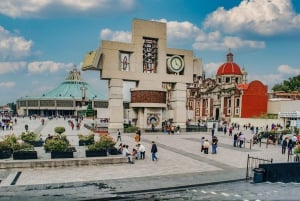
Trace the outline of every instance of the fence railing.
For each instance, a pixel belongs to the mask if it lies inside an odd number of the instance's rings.
[[[294,154],[294,155],[290,153],[288,153],[287,163],[288,162],[298,162],[299,164],[300,160],[300,155],[298,154]]]
[[[246,180],[249,180],[253,178],[253,169],[258,168],[259,166],[259,164],[272,163],[273,161],[272,157],[271,159],[265,159],[254,157],[253,157],[248,154],[247,163],[246,176]]]

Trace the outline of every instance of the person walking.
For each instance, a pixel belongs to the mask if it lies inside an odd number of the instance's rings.
[[[206,139],[203,145],[204,147],[204,154],[208,154],[209,147],[209,143],[208,139]]]
[[[119,129],[117,129],[117,141],[116,141],[117,143],[120,139],[120,142],[122,142],[121,135],[121,133]]]
[[[239,147],[242,148],[243,144],[244,144],[245,138],[244,134],[240,132],[238,139],[239,143]]]
[[[152,161],[156,161],[155,160],[157,161],[158,160],[156,156],[156,154],[158,150],[157,151],[157,146],[155,142],[153,140],[152,143],[151,151],[152,157]]]
[[[212,140],[212,154],[216,154],[217,152],[217,145],[218,141],[217,137],[213,137]]]
[[[201,152],[205,151],[204,150],[204,147],[205,137],[202,137],[201,140]]]
[[[287,146],[288,146],[287,137],[282,141],[282,154],[285,154]]]
[[[143,145],[139,143],[137,146],[138,146],[138,153],[139,159],[145,159],[145,150],[146,150],[144,146]]]
[[[233,146],[236,147],[237,147],[238,138],[238,134],[236,132],[233,137]]]
[[[293,155],[292,148],[293,150],[293,143],[292,139],[289,139],[287,146],[288,150],[288,154],[291,155]]]
[[[141,140],[141,130],[138,128],[135,135],[135,140],[136,142],[140,142]]]

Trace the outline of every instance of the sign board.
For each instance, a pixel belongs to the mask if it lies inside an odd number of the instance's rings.
[[[210,129],[218,127],[217,126],[217,122],[215,121],[208,121],[207,124],[207,128]]]
[[[296,123],[296,127],[299,128],[300,128],[300,120],[297,120]]]

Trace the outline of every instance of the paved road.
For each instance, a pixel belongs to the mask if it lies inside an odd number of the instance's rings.
[[[214,192],[207,189],[192,189],[178,192],[189,192],[185,194],[178,193],[183,198],[195,195],[192,200],[198,196],[202,197],[209,196],[208,200],[220,198],[227,199],[226,195],[230,193],[231,197],[227,200],[233,200],[235,194],[240,195],[247,195],[245,199],[237,196],[235,200],[256,200],[246,193],[248,188],[255,191],[263,189],[255,186],[267,186],[271,192],[273,188],[280,188],[275,185],[265,184],[251,184],[245,181],[241,183],[236,183],[236,181],[240,181],[245,179],[247,158],[248,154],[256,157],[268,159],[273,158],[274,162],[283,162],[287,161],[287,156],[281,154],[281,150],[280,146],[274,145],[266,147],[264,144],[260,147],[256,145],[250,149],[250,144],[246,143],[246,148],[236,148],[232,146],[232,136],[225,135],[222,133],[216,133],[219,139],[217,154],[204,154],[200,152],[200,138],[203,136],[210,139],[210,133],[199,133],[195,132],[170,135],[163,133],[142,133],[141,142],[146,148],[146,160],[136,160],[134,164],[123,164],[81,167],[55,168],[15,169],[0,171],[0,179],[2,178],[0,185],[0,200],[39,200],[42,196],[44,200],[84,200],[97,198],[109,198],[108,200],[122,197],[125,199],[130,193],[138,199],[138,194],[142,192],[156,192],[155,189],[171,190],[202,185],[202,187],[214,183],[221,183],[215,187],[224,190],[224,193],[202,193],[205,192]],[[14,127],[14,134],[19,135],[24,129],[24,125],[28,124],[30,130],[39,131],[44,139],[57,126],[62,126],[66,127],[66,133],[72,144],[77,146],[78,142],[77,134],[87,134],[90,132],[84,128],[80,130],[73,130],[67,125],[67,120],[61,119],[46,120],[46,124],[42,127],[39,119],[35,120],[31,120],[26,119],[18,119],[18,123]],[[155,162],[151,161],[150,156],[151,141],[157,141],[159,161]],[[122,142],[129,145],[130,150],[135,145],[133,133],[122,135]],[[40,149],[39,154],[41,160],[50,157]],[[11,185],[12,180],[15,178],[17,172],[21,173],[15,184]],[[294,193],[293,188],[286,188],[287,196]],[[249,130],[243,131],[249,140],[251,136]],[[0,131],[0,136],[13,132],[11,131]],[[83,157],[81,153],[77,153],[76,157]],[[224,188],[224,182],[234,182],[232,183],[227,183]],[[241,189],[236,191],[235,190],[239,185]],[[292,187],[298,186],[296,185],[288,185]],[[116,134],[111,134],[116,138]],[[239,194],[236,192],[244,192]],[[163,196],[168,195],[162,193]]]

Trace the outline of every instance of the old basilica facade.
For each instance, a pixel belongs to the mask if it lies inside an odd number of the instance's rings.
[[[192,84],[188,85],[187,90],[187,117],[188,121],[198,121],[215,120],[230,121],[230,117],[239,117],[243,118],[252,117],[258,117],[263,114],[267,113],[268,97],[267,90],[267,86],[257,80],[247,83],[247,72],[239,67],[239,65],[235,63],[233,58],[234,56],[232,52],[227,53],[227,61],[218,68],[215,78],[205,78],[205,72],[200,76],[194,76],[194,80]]]

